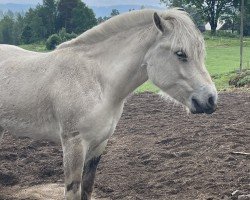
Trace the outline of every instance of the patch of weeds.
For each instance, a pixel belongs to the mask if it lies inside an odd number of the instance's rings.
[[[243,72],[236,74],[232,76],[231,77],[229,81],[229,85],[232,85],[236,87],[246,87],[244,86],[250,87],[250,70],[244,70]]]

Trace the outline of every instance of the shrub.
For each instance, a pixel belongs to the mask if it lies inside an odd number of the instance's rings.
[[[244,77],[237,82],[237,86],[239,87],[242,87],[246,86],[250,87],[250,75],[248,75]]]
[[[232,85],[236,87],[242,87],[246,86],[250,87],[250,70],[244,70],[246,71],[241,72],[243,73],[237,74],[231,77],[229,81],[229,85]]]
[[[78,36],[76,35],[78,34],[72,33],[74,32],[70,33],[67,33],[65,28],[62,28],[59,32],[58,34],[61,40],[61,42],[66,42],[64,41],[70,40]]]
[[[52,50],[56,48],[56,46],[63,42],[73,39],[73,38],[77,37],[77,34],[73,33],[74,32],[70,33],[67,33],[65,28],[62,28],[59,32],[58,34],[54,34],[49,37],[46,42],[46,47],[48,50]]]
[[[203,35],[205,39],[205,40],[212,39],[217,37],[218,38],[238,38],[240,37],[238,33],[234,32],[236,33],[232,33],[227,31],[221,30],[217,30],[215,35],[211,35],[211,31],[205,31],[203,34]]]
[[[51,35],[47,40],[46,43],[46,47],[48,50],[52,50],[56,48],[57,45],[61,43],[61,39],[60,38],[57,34],[55,34]]]
[[[239,38],[239,34],[235,32],[235,33],[230,32],[222,30],[218,30],[216,33],[216,36],[219,37],[234,38]]]

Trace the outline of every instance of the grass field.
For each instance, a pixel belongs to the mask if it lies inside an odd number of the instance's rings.
[[[207,53],[206,60],[206,66],[214,81],[218,90],[223,90],[229,88],[228,82],[232,74],[239,69],[240,51],[240,44],[239,39],[235,38],[228,38],[210,37],[206,39],[206,49]],[[250,38],[244,38],[244,57],[243,62],[244,68],[250,68]],[[44,44],[40,43],[39,44],[21,45],[20,47],[30,50],[37,51],[46,51]],[[136,92],[152,91],[156,92],[160,90],[149,82],[147,82],[136,90]]]
[[[44,43],[37,43],[33,44],[21,45],[19,47],[23,48],[27,50],[33,51],[42,52],[48,51],[46,48]]]

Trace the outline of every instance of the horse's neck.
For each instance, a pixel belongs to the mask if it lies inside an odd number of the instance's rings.
[[[99,64],[100,75],[103,79],[106,85],[104,86],[110,97],[114,99],[119,101],[124,99],[133,91],[139,86],[144,83],[148,79],[146,66],[142,67],[144,58],[148,50],[153,44],[155,40],[156,36],[156,32],[152,24],[144,27],[135,28],[126,32],[120,33],[100,43],[96,44],[93,49],[91,53],[96,60]]]

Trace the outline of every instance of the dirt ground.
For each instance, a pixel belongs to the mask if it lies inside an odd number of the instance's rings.
[[[164,100],[160,97],[151,93],[136,94],[128,98],[122,117],[114,134],[111,139],[99,165],[95,185],[96,197],[114,200],[196,200],[238,199],[230,195],[238,189],[242,194],[250,194],[250,155],[245,153],[250,153],[250,93],[233,93],[220,93],[218,109],[213,115],[188,115],[184,109]],[[13,188],[28,187],[48,183],[63,183],[62,154],[61,147],[47,141],[34,141],[27,138],[16,139],[7,133],[0,147],[0,200],[8,199],[8,195],[13,195]]]

